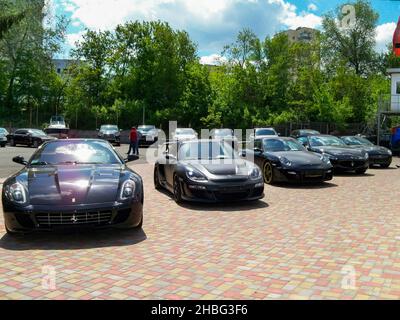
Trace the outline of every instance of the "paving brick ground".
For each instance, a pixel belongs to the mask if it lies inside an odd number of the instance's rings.
[[[370,170],[366,176],[345,175],[336,177],[332,182],[321,187],[304,187],[288,186],[266,187],[266,198],[258,203],[226,206],[189,205],[177,206],[166,193],[155,192],[152,183],[152,166],[144,164],[133,164],[134,169],[143,176],[145,183],[145,222],[143,231],[111,231],[80,234],[35,234],[14,239],[5,234],[2,216],[0,220],[0,299],[272,299],[400,299],[400,170],[394,166],[400,162],[397,158],[392,168],[387,170]]]

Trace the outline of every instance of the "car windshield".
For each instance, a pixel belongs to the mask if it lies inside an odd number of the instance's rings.
[[[9,134],[8,133],[8,131],[6,129],[2,128],[0,128],[0,134],[5,135]]]
[[[33,136],[37,136],[41,137],[46,136],[46,133],[41,130],[31,130],[29,131]]]
[[[91,164],[121,164],[121,160],[108,144],[102,141],[56,141],[44,145],[44,147],[34,154],[30,162],[30,165],[59,165],[64,164],[68,165]]]
[[[142,127],[138,127],[138,131],[142,132],[146,132],[146,133],[151,131],[155,129],[155,127],[153,126],[140,126]]]
[[[309,137],[310,144],[312,147],[325,146],[345,146],[345,143],[340,139],[336,137],[332,136],[313,136]]]
[[[107,126],[102,126],[100,130],[103,131],[117,131],[119,130],[117,126],[111,125],[105,125]]]
[[[353,136],[355,137],[344,137],[342,138],[347,145],[364,145],[373,146],[373,143],[366,139],[361,137],[357,137]]]
[[[256,136],[273,136],[277,135],[276,131],[273,129],[257,129],[256,132]]]
[[[213,142],[209,141],[207,142],[192,142],[183,144],[179,150],[179,154],[178,158],[181,160],[208,160],[229,159],[233,159],[237,158],[236,152],[226,143]]]
[[[295,140],[289,139],[264,139],[263,143],[264,145],[264,149],[269,152],[274,152],[293,151],[305,151],[305,149],[300,143]]]
[[[299,133],[301,136],[306,135],[313,135],[320,134],[320,132],[313,130],[300,130]]]
[[[178,135],[194,135],[194,130],[192,129],[178,129],[175,134]]]
[[[219,137],[232,136],[233,134],[232,130],[228,129],[219,129],[214,131],[214,135],[215,137]]]

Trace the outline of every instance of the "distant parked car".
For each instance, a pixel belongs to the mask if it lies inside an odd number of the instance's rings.
[[[6,146],[7,142],[7,136],[9,135],[8,131],[4,128],[0,128],[0,147],[3,148]]]
[[[176,129],[172,136],[173,140],[182,141],[198,140],[198,134],[191,128],[180,128]]]
[[[98,138],[105,140],[118,146],[120,146],[121,142],[120,141],[120,135],[121,131],[118,127],[117,125],[102,125],[100,129],[98,131]]]
[[[317,135],[321,133],[315,130],[307,129],[299,129],[301,130],[296,130],[292,131],[290,136],[293,138],[297,139],[301,137],[305,137],[311,135]]]
[[[340,138],[348,145],[354,148],[363,149],[368,153],[370,166],[379,165],[384,168],[388,168],[392,162],[392,151],[387,148],[375,145],[367,139],[360,136],[344,136]]]
[[[140,146],[147,145],[151,145],[157,142],[159,137],[159,132],[155,125],[143,125],[138,127],[138,129],[137,129],[140,134],[140,138],[139,143]]]
[[[358,174],[363,174],[369,169],[369,155],[364,149],[355,149],[345,144],[340,138],[329,135],[311,135],[306,137],[305,136],[305,141],[299,139],[308,150],[325,155],[329,158],[334,168],[335,172],[342,171],[354,171]]]
[[[17,129],[13,134],[9,134],[7,137],[10,146],[25,145],[31,147],[37,148],[44,143],[52,140],[56,140],[56,138],[49,136],[41,130],[35,129]]]
[[[261,139],[269,137],[278,137],[279,135],[277,131],[273,128],[256,128],[255,130],[254,128],[254,133],[250,135],[250,140]]]
[[[333,167],[328,156],[308,151],[300,142],[292,138],[270,137],[271,138],[256,139],[254,143],[254,150],[246,150],[243,156],[249,157],[253,158],[255,163],[262,169],[263,173],[264,182],[268,184],[273,184],[280,181],[287,182],[320,182],[332,180],[333,176]]]
[[[234,135],[234,131],[231,129],[212,129],[210,133],[210,139],[223,141],[229,144],[232,148],[236,149],[236,148],[238,144],[238,140],[236,136]]]

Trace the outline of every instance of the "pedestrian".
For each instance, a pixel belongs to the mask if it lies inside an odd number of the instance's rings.
[[[134,155],[139,155],[139,149],[138,144],[139,146],[138,133],[136,127],[132,127],[131,131],[130,132],[130,143],[129,150],[127,154],[130,156],[133,150]]]

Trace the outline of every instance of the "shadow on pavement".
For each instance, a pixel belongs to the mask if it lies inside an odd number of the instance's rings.
[[[42,232],[11,236],[6,234],[0,240],[0,248],[7,250],[17,251],[40,250],[72,250],[89,249],[109,247],[131,246],[142,242],[147,239],[145,232],[141,229],[124,230],[112,229],[106,230],[86,230],[64,231],[66,232],[57,231],[52,233]]]
[[[300,189],[298,190],[308,189],[312,190],[313,189],[324,189],[335,188],[339,186],[337,184],[325,182],[323,183],[309,183],[299,184],[291,183],[287,183],[281,182],[283,183],[277,183],[272,186],[273,187],[285,189]]]

